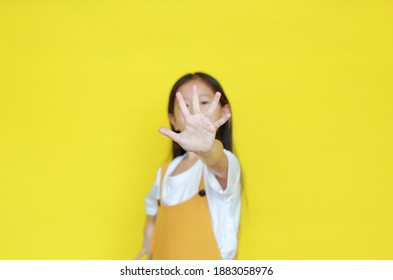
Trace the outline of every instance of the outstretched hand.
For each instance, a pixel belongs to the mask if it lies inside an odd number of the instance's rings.
[[[198,154],[202,154],[210,151],[215,139],[216,132],[220,126],[224,124],[231,116],[229,112],[216,121],[213,120],[214,113],[219,103],[219,101],[222,93],[216,92],[214,99],[210,107],[205,114],[200,112],[199,100],[195,84],[192,88],[192,102],[193,114],[190,113],[180,92],[176,92],[176,97],[185,122],[185,129],[180,133],[176,133],[169,129],[165,128],[160,128],[159,131],[180,145],[184,150]]]

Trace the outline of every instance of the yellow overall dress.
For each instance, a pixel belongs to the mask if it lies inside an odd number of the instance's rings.
[[[159,260],[215,260],[222,259],[214,234],[212,227],[206,194],[204,187],[204,183],[203,174],[201,179],[198,192],[191,198],[179,204],[170,206],[164,206],[162,202],[162,190],[163,180],[168,164],[162,166],[160,189],[160,198],[158,202],[159,205],[155,223],[155,227],[152,238],[151,245],[152,259]]]

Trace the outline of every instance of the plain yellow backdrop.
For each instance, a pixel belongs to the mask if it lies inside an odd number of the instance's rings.
[[[232,105],[235,148],[243,169],[247,201],[243,203],[239,249],[239,259],[393,259],[393,111],[393,70],[392,1],[222,1],[174,1],[12,1],[0,0],[0,259],[133,259],[141,248],[144,219],[144,198],[152,186],[157,168],[169,157],[170,141],[158,133],[159,126],[169,127],[166,110],[169,91],[174,82],[185,73],[203,71],[215,76],[222,84]]]

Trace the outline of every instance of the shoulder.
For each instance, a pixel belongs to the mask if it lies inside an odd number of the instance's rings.
[[[229,157],[231,157],[231,159],[238,161],[238,160],[237,156],[232,152],[233,151],[227,150],[224,148],[223,150],[225,154]]]
[[[176,157],[170,161],[165,163],[158,167],[157,171],[156,172],[156,179],[158,180],[160,179],[162,175],[162,171],[165,171],[165,175],[164,173],[165,179],[168,175],[169,173],[170,175],[179,164],[185,156],[185,154],[181,155]]]
[[[227,157],[228,161],[228,169],[237,170],[240,172],[240,164],[238,159],[236,155],[232,152],[228,150],[224,149],[224,152]]]

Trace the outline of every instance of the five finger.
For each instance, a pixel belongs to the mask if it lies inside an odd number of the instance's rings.
[[[165,135],[173,140],[173,141],[178,142],[180,137],[178,133],[176,133],[169,129],[165,128],[160,128],[159,131],[160,133]]]
[[[192,88],[192,100],[193,110],[194,114],[200,114],[199,99],[198,97],[196,85],[193,85]]]
[[[217,121],[214,124],[215,127],[218,128],[226,122],[231,117],[231,113],[228,113],[226,114]]]
[[[180,92],[177,92],[176,95],[179,105],[181,111],[184,117],[185,118],[190,115],[190,114],[186,105],[182,96]]]
[[[209,109],[206,114],[207,117],[210,118],[211,118],[211,117],[216,109],[217,106],[219,102],[221,95],[221,93],[220,92],[216,92],[215,96],[211,105]]]

